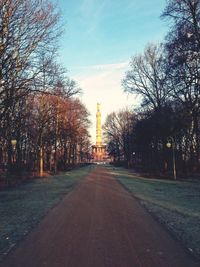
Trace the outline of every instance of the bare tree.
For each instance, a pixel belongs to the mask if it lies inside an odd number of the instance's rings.
[[[103,125],[104,133],[106,140],[108,144],[108,150],[110,155],[114,157],[114,161],[120,164],[121,161],[125,161],[127,166],[130,167],[132,162],[133,150],[133,140],[132,135],[135,119],[133,112],[132,112],[127,109],[128,110],[123,110],[118,112],[114,112],[110,114],[107,116],[105,124]]]
[[[199,23],[200,19],[200,0],[185,0],[181,1],[169,0],[162,16],[172,22],[171,30],[166,37],[165,49],[168,60],[168,71],[170,75],[170,81],[172,89],[173,97],[179,101],[183,106],[186,112],[186,116],[191,120],[188,126],[189,130],[188,141],[188,148],[190,151],[191,157],[196,161],[195,168],[199,165],[200,151],[200,129],[199,125],[200,123],[199,119],[200,113],[200,27]]]
[[[1,68],[0,79],[2,84],[0,93],[1,103],[1,116],[3,116],[12,105],[14,101],[16,101],[25,94],[32,88],[32,80],[37,75],[39,70],[35,69],[39,51],[46,49],[46,50],[53,45],[60,32],[58,28],[59,15],[55,8],[50,1],[30,0],[2,0],[0,7],[0,62]]]
[[[170,89],[167,85],[167,75],[164,68],[164,62],[162,46],[158,45],[150,44],[146,48],[143,55],[134,56],[130,63],[130,70],[126,73],[126,77],[122,82],[123,87],[125,92],[135,93],[141,96],[143,100],[143,104],[149,108],[160,109],[166,101],[169,96]]]

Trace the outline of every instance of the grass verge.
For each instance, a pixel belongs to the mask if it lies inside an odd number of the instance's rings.
[[[41,179],[37,179],[9,190],[1,191],[0,194],[0,259],[10,251],[13,246],[37,224],[38,224],[45,214],[61,200],[68,193],[69,193],[78,182],[87,175],[90,170],[90,166],[88,166],[58,175]]]
[[[135,197],[139,199],[141,204],[160,222],[167,227],[168,230],[191,252],[199,258],[200,258],[200,182],[194,181],[175,181],[152,179],[138,177],[127,170],[120,168],[115,168],[112,172],[122,185],[126,187]]]

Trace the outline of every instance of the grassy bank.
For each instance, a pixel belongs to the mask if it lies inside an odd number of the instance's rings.
[[[139,177],[128,171],[121,168],[115,168],[112,172],[119,181],[140,200],[141,203],[152,213],[154,217],[167,227],[168,230],[194,254],[200,258],[200,182],[194,181],[173,181],[143,178]]]
[[[21,240],[23,236],[27,234],[42,218],[45,214],[63,198],[66,194],[70,192],[77,183],[78,182],[87,175],[90,170],[90,166],[67,172],[61,175],[48,177],[49,178],[37,179],[32,181],[28,183],[24,184],[12,189],[0,192],[0,259],[15,245],[17,241]]]

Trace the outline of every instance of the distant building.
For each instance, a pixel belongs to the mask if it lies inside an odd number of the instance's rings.
[[[101,118],[100,105],[101,104],[97,103],[96,124],[96,144],[92,146],[92,161],[95,162],[99,163],[104,162],[108,160],[108,156],[106,150],[106,145],[103,145],[102,142],[102,133]]]

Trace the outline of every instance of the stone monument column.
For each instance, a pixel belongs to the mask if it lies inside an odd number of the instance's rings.
[[[102,135],[101,122],[101,118],[100,105],[101,104],[97,103],[97,107],[96,120],[96,144],[97,146],[102,144]]]
[[[100,105],[101,104],[97,103],[96,121],[96,144],[92,146],[92,153],[93,161],[96,162],[104,162],[106,154],[106,146],[102,144],[102,133],[101,118]]]

